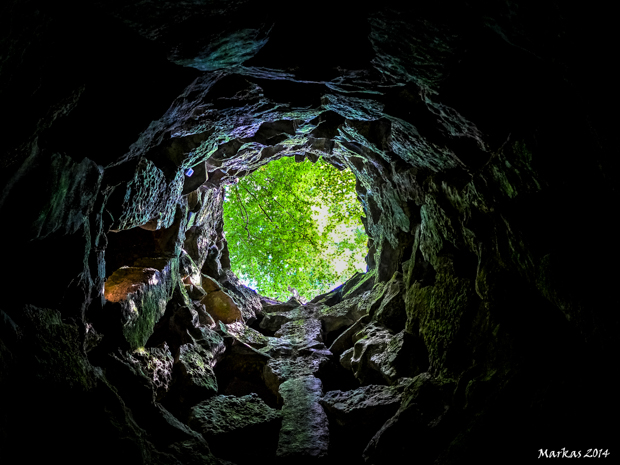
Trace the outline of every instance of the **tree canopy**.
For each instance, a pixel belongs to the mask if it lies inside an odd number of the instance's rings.
[[[354,175],[348,170],[340,171],[320,158],[315,164],[307,160],[297,164],[293,157],[284,157],[267,164],[226,187],[224,207],[224,227],[229,249],[232,269],[239,277],[261,294],[283,300],[290,296],[289,285],[297,290],[301,296],[309,299],[344,281],[356,271],[366,271],[364,259],[367,252],[367,238],[360,219],[363,211],[356,197]]]

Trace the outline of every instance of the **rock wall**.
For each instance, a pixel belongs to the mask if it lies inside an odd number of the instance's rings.
[[[611,14],[550,2],[439,2],[405,7],[391,0],[373,7],[317,1],[301,12],[289,4],[242,1],[144,2],[85,1],[80,7],[14,0],[2,4],[0,95],[6,120],[0,161],[2,237],[7,255],[0,308],[0,456],[3,464],[50,460],[156,464],[249,463],[259,459],[285,463],[422,463],[459,464],[482,460],[535,461],[542,454],[585,454],[591,448],[613,451],[615,437],[606,420],[618,412],[612,377],[618,324],[615,264],[620,256],[612,217],[618,206],[617,156],[611,64]],[[308,303],[274,301],[247,288],[232,274],[222,220],[223,186],[281,156],[324,160],[354,172],[369,242],[368,271]]]

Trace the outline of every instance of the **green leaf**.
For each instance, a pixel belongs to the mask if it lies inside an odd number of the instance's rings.
[[[237,184],[226,187],[224,207],[224,227],[230,251],[231,265],[234,272],[262,294],[284,300],[289,297],[288,285],[296,288],[303,297],[310,298],[344,281],[355,271],[364,271],[367,239],[360,221],[362,210],[355,193],[355,176],[349,171],[339,171],[321,159],[314,164],[307,160],[297,164],[292,157],[285,157],[267,164],[241,179]]]

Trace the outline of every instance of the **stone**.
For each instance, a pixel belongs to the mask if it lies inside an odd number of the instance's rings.
[[[317,459],[327,456],[329,441],[329,430],[327,417],[319,401],[322,395],[322,385],[320,380],[311,376],[297,377],[284,382],[279,388],[279,392],[283,400],[282,415],[282,423],[276,456],[291,462],[310,458]]]
[[[261,303],[261,307],[264,309],[266,306],[283,304],[284,303],[278,300],[260,295],[259,295],[259,299]]]
[[[342,300],[342,290],[344,285],[341,285],[323,294],[318,295],[309,302],[314,303],[321,304],[329,306],[334,305],[338,303]]]
[[[450,383],[445,383],[432,377],[429,373],[422,373],[407,382],[403,396],[403,401],[397,412],[381,427],[368,444],[363,453],[364,459],[373,463],[382,464],[387,464],[399,459],[407,448],[407,439],[413,437],[425,444],[419,455],[420,459],[428,460],[441,446],[442,441],[449,441],[443,435],[452,428],[456,419],[450,410],[448,399],[454,386]]]
[[[284,324],[278,329],[274,335],[277,338],[282,338],[286,340],[296,348],[301,349],[310,345],[316,342],[322,342],[322,325],[320,320],[310,320],[298,320],[290,321]]]
[[[223,282],[228,294],[231,296],[242,313],[243,319],[249,325],[253,324],[256,319],[257,314],[260,314],[262,310],[262,304],[258,295],[257,292],[244,285],[231,270],[227,270],[225,274],[226,276]]]
[[[120,186],[115,187],[118,194],[110,198],[107,208],[118,213],[117,220],[109,227],[113,231],[127,230],[150,222],[153,218],[157,218],[157,229],[171,227],[174,221],[176,208],[176,199],[181,193],[183,186],[183,178],[182,173],[177,173],[169,183],[163,171],[151,161],[142,157],[137,163],[133,177]],[[110,182],[109,177],[104,177],[104,182]]]
[[[350,298],[351,299],[344,300],[334,306],[322,308],[319,313],[318,317],[324,324],[326,336],[345,327],[353,325],[359,319],[366,315],[365,309],[360,309],[360,305],[361,296]]]
[[[404,297],[405,293],[404,286],[401,273],[397,272],[392,278],[384,287],[380,297],[381,301],[379,307],[373,315],[373,319],[383,326],[394,331],[399,331],[405,327],[407,316]]]
[[[209,276],[202,274],[201,277],[201,287],[207,292],[212,292],[216,291],[221,290],[221,285],[215,280]]]
[[[281,420],[281,412],[267,406],[255,393],[242,397],[218,395],[201,402],[192,408],[189,420],[189,426],[202,433],[205,437],[223,441],[225,435],[230,434],[238,439],[239,435],[247,435],[249,431],[243,431],[255,427],[259,427],[253,429],[268,428],[273,423],[278,424]]]
[[[329,360],[328,353],[321,351],[316,352],[301,356],[297,355],[293,352],[290,356],[286,356],[270,359],[265,366],[263,376],[266,386],[275,394],[279,396],[280,392],[279,389],[282,383],[289,379],[316,375]]]
[[[215,321],[211,315],[207,313],[206,308],[203,304],[195,305],[195,309],[198,315],[199,319],[199,323],[204,326],[206,326],[212,329],[216,327]]]
[[[293,308],[285,307],[283,312],[279,306],[277,308],[279,311],[271,313],[264,312],[263,317],[260,323],[260,328],[274,332],[279,330],[282,325],[288,322],[303,319],[311,319],[315,312],[315,306],[298,306]]]
[[[346,282],[342,290],[343,295],[343,299],[349,299],[357,296],[369,290],[374,286],[376,278],[376,273],[373,269],[365,273],[358,273],[352,277],[349,281]]]
[[[377,429],[388,419],[395,414],[399,407],[404,386],[400,385],[395,386],[369,385],[350,391],[330,391],[324,394],[320,402],[330,419],[340,426],[348,428],[373,430],[365,427],[370,424],[375,425]]]
[[[205,308],[205,311],[212,316],[215,321],[221,321],[226,324],[233,323],[242,320],[242,316],[241,312],[231,297],[222,290],[218,290],[216,291],[208,292],[201,301]]]
[[[206,292],[200,287],[192,284],[185,284],[185,289],[187,293],[191,300],[196,301],[200,301],[206,296]]]
[[[194,403],[203,398],[211,396],[217,392],[218,386],[213,367],[222,359],[226,349],[223,339],[219,334],[208,327],[200,325],[198,314],[189,307],[181,307],[173,314],[168,325],[160,332],[159,337],[163,337],[175,344],[174,364],[172,384],[166,397],[167,405],[174,410],[180,409],[187,410]]]
[[[153,285],[159,282],[160,278],[158,270],[151,268],[129,267],[122,267],[111,275],[106,282],[104,294],[106,299],[111,302],[117,302],[127,299],[129,294],[135,293],[149,285]]]
[[[428,356],[422,343],[415,337],[403,331],[395,335],[390,331],[371,322],[351,338],[355,342],[353,347],[344,351],[340,357],[340,364],[347,369],[352,370],[356,378],[363,384],[372,382],[394,384],[401,377],[405,376],[410,377],[414,376],[428,367]]]
[[[179,272],[185,284],[190,284],[196,286],[201,287],[202,283],[202,278],[201,274],[200,269],[197,265],[193,260],[189,254],[188,255],[183,249],[179,258]]]
[[[285,312],[300,307],[301,304],[297,302],[287,302],[285,303],[280,303],[274,304],[262,305],[262,313],[276,313]]]
[[[213,359],[208,352],[198,346],[190,344],[184,344],[179,349],[178,359],[175,363],[175,379],[177,390],[183,391],[183,397],[182,402],[186,401],[190,403],[200,398],[208,397],[218,392],[217,380],[213,371]]]
[[[237,322],[225,325],[221,322],[219,324],[220,328],[224,333],[233,337],[239,342],[252,348],[260,351],[265,348],[265,353],[269,351],[271,346],[280,342],[278,338],[274,338],[266,336],[254,329],[240,322]]]
[[[365,325],[369,323],[370,319],[368,316],[363,316],[339,335],[330,346],[329,349],[333,354],[339,357],[345,351],[352,348],[354,344],[353,336],[362,330]]]
[[[220,394],[240,396],[256,393],[270,406],[274,408],[278,406],[277,394],[270,389],[264,375],[265,366],[270,360],[270,356],[246,345],[234,341],[226,351],[223,357],[218,362],[215,369]]]
[[[187,331],[191,339],[192,343],[200,347],[207,352],[208,356],[213,358],[215,364],[218,361],[220,356],[224,353],[226,349],[223,339],[219,333],[207,327],[201,326],[192,328],[188,328]]]
[[[322,306],[313,304],[308,304],[282,312],[265,314],[265,319],[269,316],[276,316],[282,320],[270,320],[280,323],[271,341],[281,341],[275,343],[271,343],[267,353],[272,356],[264,368],[263,377],[266,385],[277,397],[279,403],[281,403],[280,387],[287,380],[315,375],[324,368],[331,358],[332,354],[323,343],[322,322],[316,318],[320,313]]]
[[[139,349],[128,355],[127,360],[137,362],[140,366],[141,370],[152,383],[155,393],[154,400],[161,401],[169,391],[172,380],[172,375],[174,360],[168,345],[164,342],[163,347],[153,347],[146,349]]]
[[[452,270],[453,265],[451,260],[443,259],[437,273],[434,284],[423,286],[418,282],[413,283],[407,294],[407,319],[406,330],[412,334],[419,334],[429,351],[429,358],[431,365],[439,367],[447,374],[453,367],[457,371],[466,367],[459,366],[463,348],[461,344],[463,331],[467,331],[464,327],[469,318],[478,313],[478,308],[480,301],[476,294],[473,280],[459,277]],[[518,295],[513,295],[510,300],[514,303],[518,301]],[[502,307],[510,305],[507,301]]]
[[[168,310],[169,316],[167,327],[165,331],[169,334],[162,337],[170,339],[172,335],[169,333],[173,333],[178,338],[174,338],[184,342],[185,343],[192,342],[189,331],[191,331],[199,326],[199,314],[192,306],[177,306],[176,308]],[[177,348],[179,344],[175,344],[175,349]]]
[[[213,453],[219,457],[242,462],[252,460],[266,460],[274,456],[277,447],[279,431],[282,421],[282,412],[269,407],[257,394],[250,394],[242,397],[217,395],[192,407],[188,422],[189,426],[203,435],[209,444]]]
[[[146,266],[124,267],[113,273],[106,283],[105,295],[109,297],[107,305],[113,307],[121,316],[122,327],[115,325],[120,330],[132,350],[144,347],[148,339],[153,332],[155,325],[165,313],[166,304],[171,297],[177,268],[176,260],[167,261],[163,260],[145,260],[135,262]],[[159,268],[153,268],[147,265],[159,266]]]
[[[326,412],[330,425],[330,446],[329,455],[334,459],[346,460],[346,457],[360,456],[372,437],[374,431],[378,431],[397,411],[400,405],[404,384],[393,386],[370,385],[347,391],[330,391],[324,394],[320,402]]]

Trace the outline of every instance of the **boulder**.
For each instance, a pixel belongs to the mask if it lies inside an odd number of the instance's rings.
[[[369,385],[348,391],[331,391],[326,393],[320,401],[328,417],[330,425],[330,457],[340,458],[346,461],[347,457],[360,456],[375,432],[379,430],[384,423],[395,414],[401,404],[401,397],[404,386],[400,384],[395,386]]]
[[[177,259],[169,260],[143,259],[135,262],[136,266],[119,268],[108,278],[105,284],[104,294],[107,306],[111,309],[104,317],[121,332],[132,351],[144,346],[153,332],[155,325],[165,313],[166,305],[172,296],[174,283],[177,282]],[[120,318],[116,319],[120,312]]]
[[[404,328],[407,320],[407,316],[404,297],[405,292],[401,273],[397,272],[387,284],[383,287],[383,291],[380,296],[380,302],[379,307],[374,313],[373,318],[383,326],[394,331],[399,331]]]
[[[347,350],[352,348],[354,344],[353,336],[363,329],[365,325],[369,322],[370,318],[367,316],[363,316],[353,324],[344,330],[334,341],[329,348],[330,352],[331,352],[335,355],[339,356]]]
[[[256,393],[239,397],[220,395],[212,397],[192,407],[188,422],[189,426],[203,435],[209,444],[211,450],[216,456],[235,461],[262,461],[274,456],[277,447],[279,431],[282,421],[282,416],[281,412],[268,406]]]
[[[400,384],[395,386],[375,385],[369,385],[348,391],[328,391],[320,401],[331,421],[340,426],[348,428],[373,430],[369,425],[376,426],[375,430],[396,413],[401,402],[401,398],[404,386]]]
[[[309,303],[316,303],[325,305],[329,306],[334,305],[338,303],[342,300],[342,291],[344,285],[341,285],[325,293],[319,295],[313,298]]]
[[[402,396],[403,401],[396,413],[387,421],[372,438],[365,449],[363,455],[366,462],[374,463],[380,465],[386,465],[398,462],[410,447],[410,442],[413,437],[418,444],[425,444],[417,450],[417,458],[423,463],[429,463],[441,448],[446,446],[452,438],[451,430],[457,425],[455,417],[450,409],[450,398],[454,388],[453,384],[437,379],[425,372],[408,381]]]
[[[202,279],[200,269],[188,253],[181,249],[181,254],[179,258],[179,272],[181,276],[186,284],[192,284],[196,286],[201,286]]]
[[[230,296],[221,290],[215,290],[207,293],[207,295],[199,302],[205,306],[205,311],[211,315],[216,322],[221,321],[226,324],[232,323],[243,319],[242,314],[238,307]]]
[[[160,278],[157,270],[152,268],[132,267],[125,266],[114,272],[107,280],[105,284],[104,295],[106,299],[111,302],[118,302],[127,299],[130,294],[133,294],[145,288],[149,285],[156,285]]]
[[[191,299],[193,301],[200,301],[206,296],[206,292],[199,286],[198,286],[191,284],[185,284],[184,286],[186,291],[188,295]]]
[[[328,419],[319,401],[322,395],[322,384],[320,380],[312,376],[306,376],[288,380],[281,385],[279,391],[284,403],[282,410],[282,423],[276,455],[279,459],[284,459],[288,464],[309,459],[319,459],[328,455],[329,435]]]
[[[174,361],[168,345],[164,342],[161,347],[154,347],[136,350],[132,353],[127,355],[126,360],[135,363],[140,366],[141,371],[151,382],[155,392],[155,400],[161,401],[168,391],[172,380],[172,373]]]
[[[372,289],[376,281],[376,270],[373,269],[365,273],[358,273],[351,278],[343,287],[342,291],[343,299],[349,299],[362,294],[367,291]]]
[[[267,386],[278,396],[278,402],[282,401],[279,391],[281,384],[288,380],[303,377],[311,377],[320,371],[327,364],[332,355],[323,343],[322,324],[317,318],[323,308],[321,305],[309,304],[288,311],[270,315],[277,315],[282,318],[282,322],[275,333],[274,341],[279,341],[278,345],[272,345],[271,353],[272,357],[266,365],[263,377]]]
[[[305,305],[301,305],[291,308],[277,306],[279,311],[274,312],[264,313],[263,318],[260,324],[260,328],[275,332],[284,324],[291,321],[300,320],[305,320],[316,317],[321,312],[324,306],[310,303]]]
[[[195,311],[197,312],[199,319],[199,324],[208,327],[212,329],[216,327],[215,321],[211,315],[207,313],[206,308],[204,304],[198,303],[200,304],[195,305]]]
[[[307,320],[298,320],[290,321],[284,324],[275,332],[274,336],[277,338],[281,338],[286,340],[296,348],[301,348],[310,346],[314,344],[322,342],[322,326],[320,321],[312,319]]]
[[[260,351],[264,349],[265,352],[269,352],[272,346],[280,342],[278,338],[266,336],[254,329],[240,322],[225,324],[219,321],[219,328],[223,333],[232,337],[240,343]]]
[[[205,274],[201,274],[201,285],[203,289],[207,292],[212,292],[216,291],[221,290],[221,286],[216,280]]]
[[[262,309],[263,313],[274,313],[285,312],[299,307],[303,305],[296,301],[291,302],[281,303],[274,304],[262,305]]]
[[[237,305],[242,314],[244,321],[248,324],[252,324],[256,319],[257,315],[262,312],[262,304],[258,293],[254,290],[244,285],[238,277],[231,270],[226,270],[224,278],[220,280],[228,293]]]
[[[342,301],[334,306],[321,308],[318,317],[324,324],[326,336],[339,330],[345,327],[353,325],[354,323],[366,314],[366,309],[360,308],[360,302],[362,299],[362,295]]]
[[[341,354],[340,359],[342,366],[353,371],[356,378],[362,383],[393,384],[401,377],[411,377],[428,368],[428,354],[418,338],[403,331],[396,334],[371,322],[362,330],[353,336],[354,346]]]
[[[184,344],[179,349],[178,357],[175,366],[175,390],[181,393],[180,403],[186,406],[195,402],[199,399],[211,396],[217,393],[218,387],[216,378],[213,369],[213,356],[199,345],[191,344]]]
[[[279,396],[279,389],[282,383],[289,379],[303,377],[307,377],[315,375],[328,363],[329,359],[328,355],[322,351],[318,351],[305,355],[292,355],[288,357],[276,358],[271,358],[265,366],[263,377],[266,384],[270,390]]]

